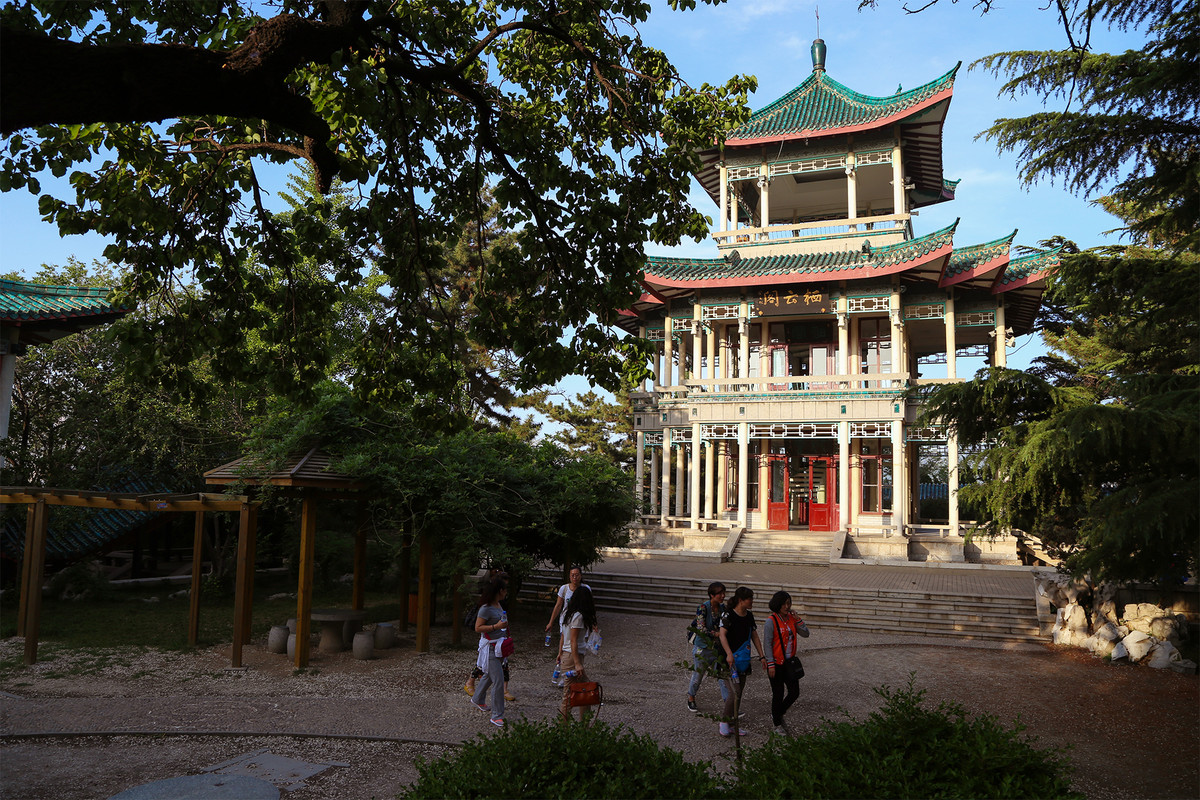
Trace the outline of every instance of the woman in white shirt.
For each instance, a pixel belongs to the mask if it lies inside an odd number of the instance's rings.
[[[561,629],[563,642],[561,656],[563,670],[574,672],[564,680],[564,692],[560,711],[563,718],[568,720],[572,719],[569,701],[572,684],[588,681],[584,670],[583,645],[589,634],[598,627],[595,607],[590,588],[582,584],[575,590],[567,604],[562,616],[563,620]],[[580,707],[580,717],[583,721],[590,706]]]

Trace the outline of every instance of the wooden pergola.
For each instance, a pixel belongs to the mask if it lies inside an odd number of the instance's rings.
[[[205,479],[209,485],[239,485],[259,487],[276,487],[301,496],[301,529],[294,662],[298,669],[309,664],[313,569],[316,535],[316,512],[318,499],[357,501],[359,509],[355,538],[352,609],[361,610],[364,606],[366,566],[366,501],[363,484],[351,476],[331,471],[331,457],[315,448],[302,456],[294,457],[279,467],[268,471],[253,457],[239,459],[206,472]],[[422,538],[421,550],[416,648],[421,653],[429,650],[429,611],[432,601],[432,553],[428,541]]]
[[[188,635],[189,645],[197,644],[199,628],[200,577],[203,526],[205,515],[210,512],[238,512],[239,528],[232,666],[241,667],[243,645],[249,642],[252,602],[254,545],[256,530],[257,503],[246,497],[202,493],[186,494],[134,494],[28,487],[0,487],[0,505],[23,504],[27,505],[27,520],[22,562],[17,634],[25,639],[24,662],[29,666],[37,661],[42,593],[50,506],[67,506],[91,509],[186,513],[195,513]]]

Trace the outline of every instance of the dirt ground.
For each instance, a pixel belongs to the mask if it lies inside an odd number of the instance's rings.
[[[258,642],[244,650],[245,671],[228,671],[228,647],[188,653],[143,652],[64,654],[45,644],[39,665],[0,672],[0,797],[24,800],[102,799],[139,784],[185,774],[258,750],[314,762],[337,762],[286,795],[291,800],[321,800],[393,797],[416,777],[415,759],[435,757],[470,737],[496,735],[484,716],[469,705],[461,685],[474,659],[474,647],[450,647],[448,629],[435,629],[433,654],[414,653],[411,631],[372,661],[355,661],[349,654],[315,654],[310,670],[296,674],[284,656],[271,654]],[[823,718],[862,717],[880,705],[872,687],[905,685],[911,673],[930,701],[948,700],[1011,723],[1022,722],[1045,746],[1071,745],[1075,787],[1096,800],[1200,797],[1200,679],[1165,671],[1110,665],[1083,652],[1036,646],[956,646],[946,640],[814,630],[803,651],[806,670],[801,699],[787,715],[793,732],[809,730]],[[683,698],[689,674],[674,664],[688,655],[680,620],[610,613],[603,618],[604,654],[589,661],[589,673],[605,686],[604,720],[625,725],[720,771],[728,768],[732,747],[709,718],[687,712]],[[560,694],[548,681],[553,651],[543,647],[539,609],[527,625],[514,613],[516,643],[508,718],[552,719]],[[770,731],[769,688],[764,675],[753,674],[745,692],[747,746],[762,745]],[[718,712],[718,688],[705,684],[698,697],[702,712]],[[21,640],[0,640],[0,662],[20,657]]]

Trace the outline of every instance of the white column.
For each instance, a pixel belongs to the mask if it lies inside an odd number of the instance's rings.
[[[687,443],[680,442],[674,455],[676,460],[675,469],[675,497],[674,516],[682,517],[686,514],[685,497],[687,483],[688,447]]]
[[[643,507],[645,470],[645,436],[643,431],[637,431],[635,436],[636,442],[636,461],[635,474],[636,496],[637,508],[639,517],[646,511]]]
[[[767,378],[770,373],[770,357],[769,344],[770,340],[769,333],[770,325],[768,316],[760,318],[760,347],[759,366],[760,380]],[[766,389],[767,384],[761,384],[756,390],[763,391]]]
[[[892,373],[908,373],[905,357],[904,336],[904,326],[902,315],[901,295],[898,286],[893,286],[889,301],[889,308],[891,348]]]
[[[749,337],[750,325],[748,315],[748,303],[743,301],[739,323],[739,355],[740,375],[736,376],[742,379],[748,379],[750,374],[749,355]]]
[[[901,160],[901,149],[899,145],[899,135],[897,131],[897,143],[893,146],[892,159],[893,204],[894,206],[893,213],[898,215],[907,213],[906,194],[904,190],[903,170]]]
[[[846,157],[847,193],[847,203],[848,219],[853,220],[857,218],[857,197],[856,174],[856,158],[854,152],[849,152]],[[858,231],[857,226],[853,224],[849,226],[849,231]]]
[[[1007,339],[1004,302],[998,297],[995,313],[995,337],[993,356],[993,363],[995,367],[1002,368],[1006,367],[1007,359]]]
[[[719,448],[717,459],[717,469],[716,478],[718,487],[716,496],[717,512],[716,516],[723,514],[728,506],[728,440],[722,440],[715,445]]]
[[[909,490],[906,476],[907,474],[902,420],[896,418],[892,423],[891,441],[892,449],[892,494],[893,500],[892,519],[898,533],[903,534],[907,523],[908,511],[908,498]]]
[[[947,293],[944,315],[947,378],[956,378],[956,352],[955,307],[953,290]]]
[[[848,298],[844,293],[838,297],[836,306],[837,312],[838,336],[837,367],[838,373],[842,375],[849,374],[848,364],[849,360],[849,329]]]
[[[704,509],[703,518],[711,520],[716,519],[716,466],[715,449],[718,443],[715,439],[705,443],[704,450],[705,461],[704,498]]]
[[[736,231],[738,228],[738,218],[739,214],[738,207],[738,191],[736,182],[730,183],[730,195],[729,199],[730,203],[728,210],[729,218],[729,231]]]
[[[661,480],[661,499],[660,518],[662,527],[668,527],[668,518],[670,514],[670,490],[671,478],[670,474],[671,452],[671,433],[669,428],[663,428]]]
[[[728,175],[727,168],[723,161],[718,164],[720,189],[719,190],[719,203],[720,211],[718,215],[718,232],[725,232],[728,228],[728,208],[729,198]]]
[[[689,491],[689,509],[692,529],[698,529],[701,512],[701,474],[702,444],[700,438],[700,423],[692,423],[692,440],[690,450],[689,476],[690,480]]]
[[[849,530],[851,513],[850,504],[850,422],[842,419],[839,423],[838,433],[839,447],[838,482],[839,528],[843,530]]]
[[[743,529],[747,527],[748,478],[749,434],[749,423],[740,421],[738,431],[738,492],[737,515],[738,525]]]
[[[947,441],[949,508],[948,512],[949,534],[955,536],[959,535],[959,503],[958,499],[959,485],[959,445],[957,433],[949,431]]]
[[[692,365],[691,376],[694,381],[702,378],[702,346],[704,338],[701,334],[702,332],[700,319],[702,312],[701,305],[697,302],[694,307],[694,317],[692,323]]]
[[[760,165],[760,177],[758,182],[760,190],[760,228],[765,228],[770,224],[769,195],[769,165],[765,162]],[[761,239],[767,240],[768,236],[765,232],[759,235]]]
[[[713,380],[718,379],[717,370],[717,324],[714,320],[708,329],[704,348],[708,366],[706,378]],[[718,391],[715,383],[708,391]]]
[[[651,465],[650,490],[650,515],[657,515],[659,512],[661,487],[660,489],[660,469],[661,453],[656,453],[651,448],[650,467]]]
[[[673,351],[674,329],[674,322],[669,310],[664,320],[664,335],[663,368],[661,376],[661,381],[664,386],[671,386],[675,385],[673,378]]]

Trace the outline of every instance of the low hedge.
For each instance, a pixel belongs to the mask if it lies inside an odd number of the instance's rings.
[[[503,731],[477,737],[456,752],[433,761],[418,761],[418,781],[399,797],[409,800],[440,798],[706,798],[721,794],[722,784],[702,765],[685,761],[680,752],[660,747],[654,739],[600,723],[588,726],[576,723],[510,721]]]
[[[958,704],[923,705],[925,691],[914,689],[912,678],[904,689],[876,688],[885,704],[861,722],[824,720],[811,734],[794,737],[772,736],[763,747],[743,749],[743,757],[729,774],[716,777],[704,765],[687,762],[679,752],[661,747],[654,739],[600,723],[592,727],[554,722],[512,722],[501,732],[476,738],[456,752],[431,762],[418,762],[419,780],[399,797],[412,800],[431,798],[1038,798],[1084,799],[1069,787],[1070,764],[1059,750],[1038,750],[1021,725],[1010,731],[989,714],[972,717]]]
[[[988,714],[972,717],[958,704],[941,702],[931,709],[923,705],[925,690],[915,690],[911,679],[905,688],[893,691],[886,687],[874,689],[884,700],[884,706],[862,722],[825,720],[810,734],[797,737],[772,737],[766,745],[749,751],[730,779],[737,796],[760,798],[1060,798],[1082,800],[1083,796],[1070,790],[1070,764],[1059,750],[1038,750],[1020,723],[1012,730],[1002,727],[996,717]]]

